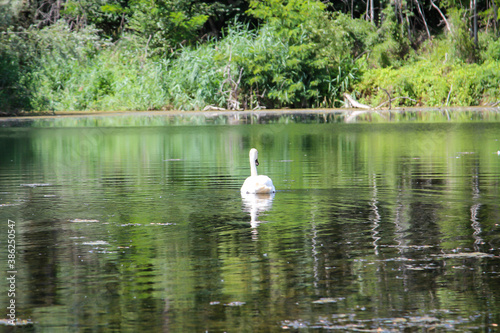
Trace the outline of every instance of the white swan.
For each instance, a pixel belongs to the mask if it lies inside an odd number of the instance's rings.
[[[251,172],[251,176],[246,179],[241,188],[241,194],[257,194],[272,193],[276,192],[275,188],[272,181],[268,176],[262,175],[257,175],[257,166],[259,165],[258,158],[258,153],[257,149],[253,148],[250,151],[249,156]]]

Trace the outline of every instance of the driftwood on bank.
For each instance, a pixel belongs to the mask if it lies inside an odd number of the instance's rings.
[[[372,109],[372,107],[364,104],[362,104],[354,100],[349,94],[345,93],[343,94],[344,100],[344,101],[347,107],[359,108],[366,109]]]
[[[353,97],[346,93],[343,94],[344,100],[346,107],[358,108],[371,110],[375,110],[379,109],[386,104],[389,103],[389,110],[393,109],[392,108],[392,101],[394,101],[398,99],[408,99],[412,101],[413,102],[417,103],[417,100],[415,100],[409,97],[399,97],[391,98],[390,94],[386,89],[380,88],[382,90],[387,94],[388,98],[389,99],[376,107],[372,107],[358,102],[353,99]]]
[[[388,103],[389,103],[388,109],[391,110],[392,108],[392,102],[398,99],[408,99],[413,102],[417,103],[417,101],[409,97],[399,97],[391,98],[390,92],[383,88],[378,88],[383,91],[388,95],[388,100],[384,102],[376,107],[371,106],[357,102],[352,96],[344,92],[343,94],[345,106],[348,108],[356,108],[375,111],[381,108]],[[219,107],[212,105],[207,105],[202,111],[214,111],[237,110],[241,110],[239,107],[239,102],[235,101],[235,99],[231,98],[234,91],[229,90],[228,92],[230,97],[227,109]],[[238,88],[241,77],[241,70],[240,73],[240,77],[237,82],[232,81],[236,84],[236,88]],[[367,111],[357,111],[352,114],[357,115]],[[263,106],[259,106],[259,105],[252,110],[266,108]],[[451,94],[451,88],[450,91]]]
[[[226,111],[226,109],[224,108],[219,107],[212,105],[208,105],[202,110],[205,111]]]

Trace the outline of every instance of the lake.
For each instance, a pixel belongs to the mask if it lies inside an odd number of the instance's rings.
[[[4,309],[15,300],[16,329],[28,332],[262,332],[376,331],[437,332],[454,331],[485,332],[498,330],[500,318],[500,114],[497,110],[447,111],[433,110],[425,112],[336,113],[331,111],[155,114],[121,114],[113,116],[59,117],[0,121],[0,272],[16,280],[0,279],[0,303]],[[258,172],[272,178],[277,191],[274,195],[241,197],[239,189],[250,172],[248,153],[253,146],[259,150]],[[0,330],[9,328],[9,309],[0,315]],[[15,256],[9,257],[9,240],[15,240]],[[16,295],[8,295],[13,283]]]

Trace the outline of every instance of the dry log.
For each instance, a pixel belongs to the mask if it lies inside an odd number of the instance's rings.
[[[343,95],[347,106],[349,107],[367,109],[372,109],[372,107],[367,105],[362,104],[354,100],[349,94],[345,93]]]
[[[226,109],[220,107],[212,106],[214,105],[210,105],[206,106],[203,110],[204,111],[226,111]]]

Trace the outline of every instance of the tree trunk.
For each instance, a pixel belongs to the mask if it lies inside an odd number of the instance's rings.
[[[498,7],[496,5],[495,0],[492,0],[491,3],[492,3],[493,13],[493,26],[495,34],[498,35],[498,19],[497,15],[498,11]]]
[[[374,0],[370,0],[370,8],[371,14],[370,12],[371,22],[373,25],[374,21]]]
[[[445,16],[441,11],[436,5],[433,0],[431,0],[431,4],[439,13],[443,19],[449,32],[451,32],[451,29],[449,24]]]
[[[422,18],[429,40],[431,39],[431,35],[429,30],[428,27],[426,20],[425,15],[421,8],[421,6],[418,0],[415,0],[416,4],[417,4],[417,8]]]
[[[473,6],[473,25],[474,43],[477,49],[478,46],[478,31],[477,12],[477,0],[472,0],[471,2]]]
[[[411,44],[412,40],[412,27],[410,23],[409,16],[408,14],[410,11],[408,7],[408,3],[406,1],[405,3],[405,18],[407,26],[408,32],[408,37],[410,41]]]
[[[366,19],[367,21],[371,21],[370,16],[370,0],[369,0],[365,3],[367,4],[366,9]]]
[[[374,21],[374,0],[367,0],[366,5],[367,3],[366,10],[366,15],[367,21],[370,21],[373,25]]]

